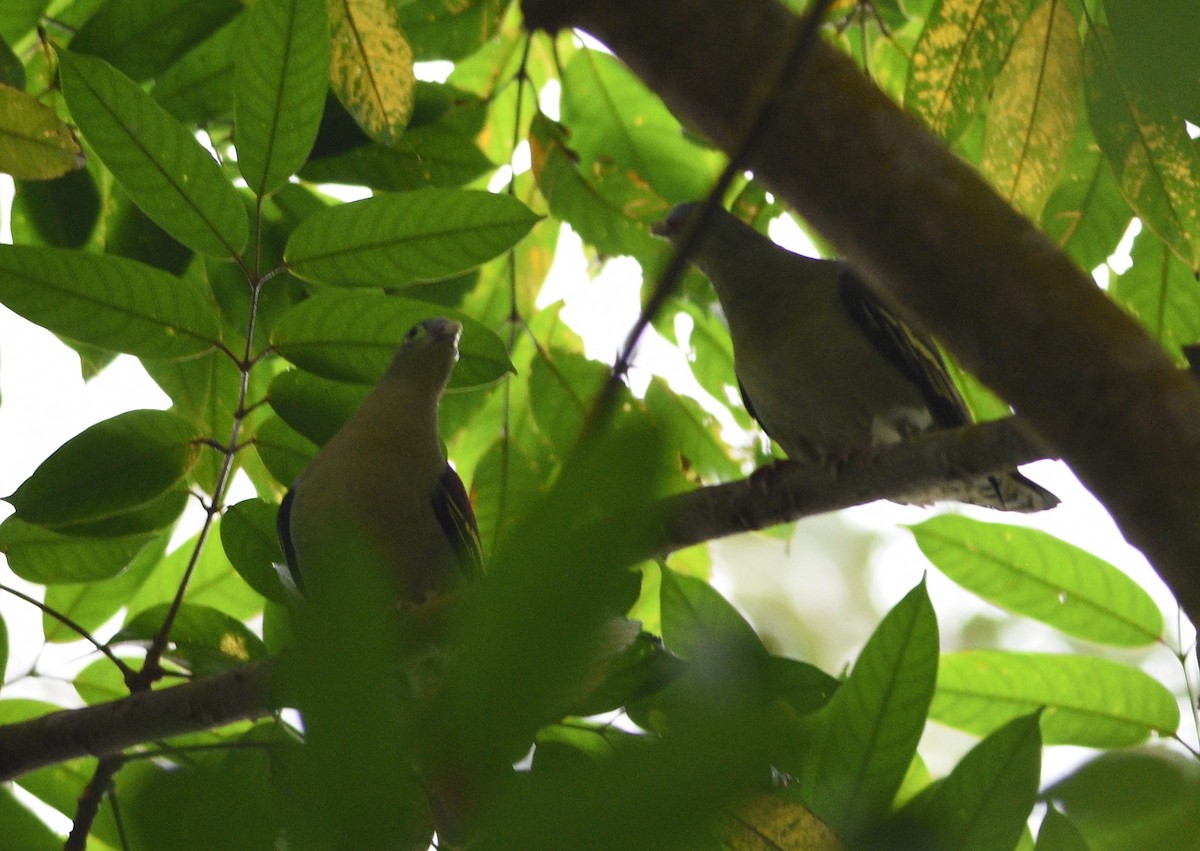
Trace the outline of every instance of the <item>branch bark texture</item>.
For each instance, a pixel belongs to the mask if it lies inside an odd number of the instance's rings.
[[[1015,407],[1106,505],[1128,539],[1147,555],[1193,622],[1200,622],[1200,524],[1195,521],[1200,487],[1200,390],[1141,328],[1106,297],[1058,248],[987,186],[977,174],[869,82],[849,60],[824,43],[815,45],[802,77],[776,85],[779,72],[799,29],[797,18],[773,0],[677,0],[647,4],[642,0],[523,0],[528,26],[548,29],[579,28],[602,40],[679,115],[731,151],[767,99],[778,99],[777,119],[747,165],[837,246],[891,305],[939,338],[962,363]]]

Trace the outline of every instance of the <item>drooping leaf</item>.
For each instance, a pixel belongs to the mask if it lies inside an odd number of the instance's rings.
[[[121,572],[154,536],[150,533],[103,539],[66,535],[22,521],[14,515],[0,524],[0,553],[4,554],[11,570],[26,581],[44,584],[89,582],[114,576]]]
[[[41,104],[25,92],[6,84],[0,84],[0,171],[19,179],[44,180],[59,177],[84,166],[85,156],[69,127],[58,118],[53,110]]]
[[[400,287],[413,282],[450,277],[475,267],[516,244],[530,229],[538,218],[523,204],[510,196],[470,190],[431,189],[381,196],[332,207],[306,218],[294,231],[284,253],[289,270],[300,278],[345,287]]]
[[[456,187],[469,183],[495,167],[468,133],[438,122],[410,128],[400,146],[394,147],[371,143],[335,155],[312,160],[300,171],[301,176],[314,182],[345,183],[388,191],[400,191],[430,187]]]
[[[276,531],[276,514],[278,506],[258,499],[249,499],[228,507],[220,527],[222,545],[230,561],[247,583],[266,598],[278,602],[285,602],[284,590],[272,565],[283,562],[283,555]]]
[[[167,411],[140,410],[123,413],[88,428],[59,448],[6,500],[16,508],[18,518],[50,528],[114,517],[144,505],[175,487],[195,463],[199,454],[199,434],[188,420]]]
[[[175,358],[191,356],[212,348],[219,339],[217,318],[195,281],[189,278],[180,279],[152,267],[130,260],[62,249],[0,246],[0,301],[25,318],[64,336],[112,351],[121,351],[141,357]]]
[[[1145,646],[1158,640],[1163,628],[1162,615],[1151,597],[1134,581],[1106,561],[1041,531],[1025,527],[979,522],[963,516],[941,515],[910,528],[924,554],[949,578],[986,600],[1013,612],[1034,618],[1078,638],[1119,646]]]
[[[230,258],[237,256],[246,240],[248,231],[246,207],[215,161],[187,129],[181,125],[135,83],[101,59],[63,51],[58,56],[66,100],[87,141],[137,205],[176,239],[201,253]]]
[[[326,19],[323,0],[261,0],[250,9],[241,34],[234,82],[236,97],[236,136],[239,168],[251,189],[261,196],[274,191],[302,166],[311,148],[322,115],[327,87],[329,58]]]
[[[401,139],[413,111],[415,83],[412,50],[401,28],[397,6],[385,0],[327,0],[331,46],[329,79],[334,92],[359,125],[371,138],[385,145],[396,145]]]
[[[280,373],[271,383],[268,396],[272,408],[287,425],[318,445],[323,445],[353,413],[369,391],[365,386],[320,377],[299,369],[291,369]]]
[[[16,181],[11,220],[14,244],[44,245],[65,248],[83,248],[92,236],[100,217],[101,199],[94,179],[89,169],[78,169],[52,180]]]
[[[1121,747],[1144,741],[1151,733],[1173,735],[1179,723],[1179,709],[1173,696],[1164,686],[1140,670],[1100,658],[1052,654],[981,650],[946,654],[941,661],[936,694],[929,714],[933,720],[980,735],[988,734],[1012,718],[1046,707],[1040,727],[1046,744],[1073,744],[1092,747]]]
[[[450,379],[450,388],[466,388],[491,383],[513,369],[503,343],[492,331],[468,316],[441,307],[375,293],[336,290],[325,292],[310,298],[287,313],[276,328],[273,343],[283,356],[301,368],[325,378],[373,385],[384,372],[404,335],[416,322],[436,316],[446,316],[461,322],[464,328],[459,347],[460,357]]]

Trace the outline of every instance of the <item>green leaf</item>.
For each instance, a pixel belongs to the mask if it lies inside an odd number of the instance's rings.
[[[51,179],[83,167],[85,156],[69,127],[60,120],[52,109],[42,105],[25,92],[8,85],[0,84],[0,171],[21,179]]]
[[[277,505],[256,498],[237,503],[226,510],[220,528],[222,546],[231,563],[246,582],[266,598],[281,603],[286,601],[284,590],[272,565],[285,561],[276,530]]]
[[[234,82],[236,95],[236,137],[239,167],[250,188],[260,197],[274,191],[302,166],[311,148],[322,116],[328,83],[329,54],[324,0],[260,0],[250,8],[240,39]]]
[[[1195,814],[1200,806],[1200,766],[1194,758],[1159,747],[1102,754],[1047,790],[1046,798],[1059,804],[1092,849],[1195,849]]]
[[[1122,192],[1137,215],[1169,245],[1172,251],[1190,266],[1200,253],[1200,162],[1181,118],[1173,114],[1159,101],[1137,96],[1125,87],[1116,71],[1113,45],[1107,31],[1095,27],[1089,35],[1085,49],[1086,86],[1089,114],[1097,141],[1112,167]]]
[[[330,208],[308,217],[295,229],[284,252],[289,271],[303,279],[341,286],[400,287],[413,282],[445,278],[472,269],[515,245],[539,218],[512,196],[470,190],[428,189],[400,194],[379,196]]]
[[[915,754],[938,675],[938,627],[923,581],[887,614],[868,641],[847,680],[817,717],[825,723],[825,737],[815,761],[806,764],[801,784],[805,801],[842,836],[852,835],[869,827],[888,811]]]
[[[992,82],[992,97],[987,113],[980,172],[1018,211],[1037,219],[1066,159],[1079,110],[1079,87],[1082,63],[1077,21],[1068,4],[1057,0],[1044,0],[1022,26],[999,75]]]
[[[0,37],[10,44],[15,44],[34,29],[38,22],[41,15],[49,4],[51,0],[8,0],[0,6]]]
[[[1156,97],[1168,97],[1173,108],[1193,123],[1200,121],[1200,77],[1195,70],[1195,45],[1200,39],[1200,9],[1196,4],[1177,0],[1105,0],[1104,7],[1116,47],[1117,66],[1123,80],[1136,91]]]
[[[198,559],[193,559],[198,543],[198,536],[193,536],[168,554],[124,602],[128,613],[136,613],[173,601],[185,572],[192,569],[185,599],[187,603],[211,607],[242,623],[260,614],[264,606],[263,597],[252,589],[235,570],[221,547],[214,544],[203,547]],[[219,537],[219,522],[210,529],[212,541]]]
[[[904,99],[905,106],[924,119],[933,130],[948,141],[954,141],[986,105],[990,88],[1013,44],[1021,24],[1026,18],[1032,0],[991,0],[941,0],[932,4],[913,52]]]
[[[663,567],[660,594],[663,638],[668,649],[687,660],[697,653],[711,647],[715,641],[734,644],[746,654],[766,658],[766,650],[754,629],[732,605],[705,581],[676,573]]]
[[[495,166],[479,148],[471,134],[440,123],[434,123],[409,129],[399,147],[390,147],[376,143],[369,143],[338,154],[310,160],[299,173],[306,180],[319,183],[344,183],[388,191],[403,191],[428,187],[455,187],[464,185],[493,170]]]
[[[242,623],[224,612],[209,606],[184,603],[178,610],[169,632],[169,639],[174,648],[168,655],[184,664],[197,676],[219,673],[264,657],[266,652],[261,640]],[[110,641],[114,644],[151,641],[156,637],[170,608],[170,604],[163,604],[141,612],[126,623]]]
[[[555,217],[570,224],[588,244],[607,255],[631,255],[642,259],[664,256],[668,250],[665,243],[649,235],[646,224],[663,219],[671,205],[643,184],[612,170],[585,178],[577,166],[578,155],[567,146],[563,129],[542,114],[537,112],[532,121],[529,138],[534,176]]]
[[[136,261],[62,249],[0,245],[0,301],[25,318],[63,336],[113,351],[122,351],[140,357],[173,358],[191,356],[212,348],[220,338],[217,318],[195,280],[180,279]]]
[[[416,62],[443,59],[457,60],[474,53],[491,39],[500,25],[506,4],[499,0],[465,0],[449,4],[442,0],[414,0],[399,6],[400,22],[409,38]]]
[[[533,361],[529,376],[530,407],[539,430],[549,441],[560,458],[568,457],[580,434],[587,415],[607,379],[608,370],[605,365],[576,353],[547,349],[539,352]],[[623,385],[620,391],[622,403],[628,401],[631,396]]]
[[[60,73],[68,106],[90,145],[139,207],[174,237],[197,252],[231,258],[238,255],[248,236],[246,207],[211,156],[190,133],[133,82],[102,60],[66,52],[59,53]]]
[[[1037,529],[976,521],[963,516],[942,515],[910,527],[923,553],[951,580],[997,606],[1039,620],[1067,634],[1090,641],[1124,647],[1146,646],[1158,640],[1163,630],[1162,615],[1151,597],[1135,582],[1110,563]]]
[[[199,43],[242,10],[240,0],[206,0],[202,3],[191,0],[120,0],[105,4],[79,31],[71,41],[71,50],[76,53],[99,57],[132,79],[142,81],[151,78],[172,64],[177,57]]]
[[[668,111],[659,98],[648,90],[637,77],[612,56],[597,50],[579,50],[563,69],[562,122],[571,132],[571,144],[582,160],[585,172],[596,173],[598,160],[613,164],[625,174],[648,182],[658,194],[671,203],[694,200],[704,196],[712,184],[719,166],[715,157],[685,137],[677,119]]]
[[[274,478],[285,487],[290,487],[315,454],[318,447],[306,438],[293,430],[277,417],[271,417],[262,423],[257,431],[255,442],[255,447],[264,465]]]
[[[672,446],[676,447],[686,469],[704,481],[724,481],[738,477],[741,471],[721,437],[719,422],[692,398],[671,391],[665,380],[655,375],[645,393],[644,400],[650,414],[659,424]]]
[[[1042,746],[1038,713],[1018,717],[998,729],[968,752],[945,779],[932,786],[897,815],[902,824],[919,832],[896,843],[898,847],[920,847],[934,849],[971,849],[975,851],[1011,851],[1018,843],[1037,796],[1040,778]]]
[[[11,570],[23,579],[41,584],[90,582],[115,576],[127,567],[140,551],[157,536],[145,533],[122,537],[92,538],[61,534],[23,521],[20,517],[10,516],[0,526],[0,553],[4,554]]]
[[[415,84],[412,51],[401,27],[396,5],[375,0],[331,0],[328,4],[331,51],[329,77],[333,91],[363,130],[373,139],[383,144],[394,145],[401,139],[413,111]]]
[[[1085,270],[1095,269],[1113,254],[1132,217],[1132,212],[1121,193],[1111,167],[1096,142],[1089,122],[1080,120],[1077,124],[1072,146],[1058,183],[1042,211],[1041,226],[1049,237]]]
[[[1179,726],[1179,710],[1173,695],[1156,680],[1136,668],[1103,659],[1079,656],[999,651],[969,651],[943,655],[930,719],[983,736],[1013,718],[1046,706],[1041,726],[1046,744],[1072,744],[1098,748],[1127,746],[1143,741],[1152,733],[1171,736]]]
[[[88,169],[76,169],[57,179],[40,181],[16,180],[12,211],[13,242],[67,248],[82,248],[87,244],[95,229],[100,216],[101,200],[94,178]]]
[[[363,384],[354,384],[322,378],[298,369],[281,372],[272,382],[268,395],[272,408],[287,425],[317,445],[323,445],[356,410],[369,391]]]
[[[375,293],[330,290],[308,299],[288,312],[278,324],[272,342],[283,356],[301,368],[323,377],[371,385],[381,377],[405,334],[417,322],[434,316],[447,316],[462,323],[464,329],[459,348],[460,359],[450,378],[450,388],[468,388],[493,382],[513,369],[504,344],[492,331],[464,314],[441,307]]]
[[[1035,851],[1089,851],[1089,845],[1079,830],[1068,817],[1061,813],[1054,805],[1050,803],[1039,828]]]
[[[19,848],[25,851],[51,851],[62,847],[62,841],[41,818],[18,801],[10,788],[0,788],[0,833],[11,848]]]
[[[492,552],[509,530],[526,517],[544,494],[550,474],[545,465],[525,451],[519,443],[499,438],[492,445],[475,466],[470,490],[474,497],[476,517],[485,554]]]
[[[45,604],[56,612],[69,618],[81,629],[94,632],[107,622],[128,603],[135,592],[147,579],[161,562],[170,534],[162,532],[146,545],[124,570],[112,578],[79,584],[57,584],[46,586]],[[80,636],[75,629],[67,626],[47,613],[42,614],[42,629],[47,642],[62,643],[77,641]]]
[[[1170,251],[1156,234],[1144,228],[1134,240],[1131,252],[1132,265],[1118,277],[1110,288],[1110,294],[1144,325],[1148,332],[1181,364],[1186,363],[1181,347],[1200,340],[1200,290],[1193,270]]]
[[[234,108],[234,71],[236,50],[246,15],[239,15],[175,61],[157,80],[151,94],[172,116],[184,123],[204,124],[232,116]]]
[[[196,462],[200,450],[198,434],[191,423],[170,411],[138,410],[121,414],[88,428],[58,449],[6,500],[16,508],[18,516],[30,523],[51,527],[110,518],[142,506],[176,486]]]

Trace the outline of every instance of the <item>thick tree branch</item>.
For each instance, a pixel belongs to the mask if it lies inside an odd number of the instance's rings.
[[[645,552],[632,554],[635,560],[664,555],[687,546],[881,498],[898,498],[951,478],[968,478],[1012,467],[1046,456],[1015,417],[981,425],[931,433],[904,443],[863,452],[839,467],[785,462],[763,469],[745,480],[702,488],[662,500],[662,535]],[[286,704],[271,682],[279,667],[273,659],[178,686],[137,693],[121,700],[73,710],[64,710],[0,728],[0,783],[35,770],[83,756],[109,757],[138,745],[267,715]],[[453,602],[446,597],[447,605],[420,610],[418,623],[404,632],[426,641],[449,641]],[[415,652],[413,647],[401,647],[400,653]]]
[[[773,0],[677,0],[648,4],[641,0],[523,0],[528,25],[549,29],[580,27],[604,42],[680,116],[729,150],[767,99],[778,99],[778,118],[766,143],[750,154],[748,166],[846,254],[884,298],[939,338],[964,365],[1011,403],[1064,458],[1113,514],[1126,537],[1145,552],[1193,621],[1200,621],[1200,525],[1194,518],[1200,499],[1200,388],[1172,365],[1162,350],[1050,241],[990,189],[974,171],[876,89],[847,59],[825,44],[817,45],[802,77],[778,92],[770,85],[796,37],[798,19]]]
[[[0,783],[37,769],[84,756],[102,757],[116,754],[136,745],[269,715],[276,707],[271,697],[270,680],[274,667],[271,661],[263,661],[218,675],[159,690],[139,692],[123,699],[78,709],[55,712],[20,723],[0,727]]]

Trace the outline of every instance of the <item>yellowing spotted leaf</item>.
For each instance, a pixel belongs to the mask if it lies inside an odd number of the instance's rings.
[[[415,84],[412,49],[400,25],[395,3],[388,0],[327,0],[331,40],[330,79],[334,92],[362,129],[373,139],[385,145],[394,145],[404,132],[413,111]]]

